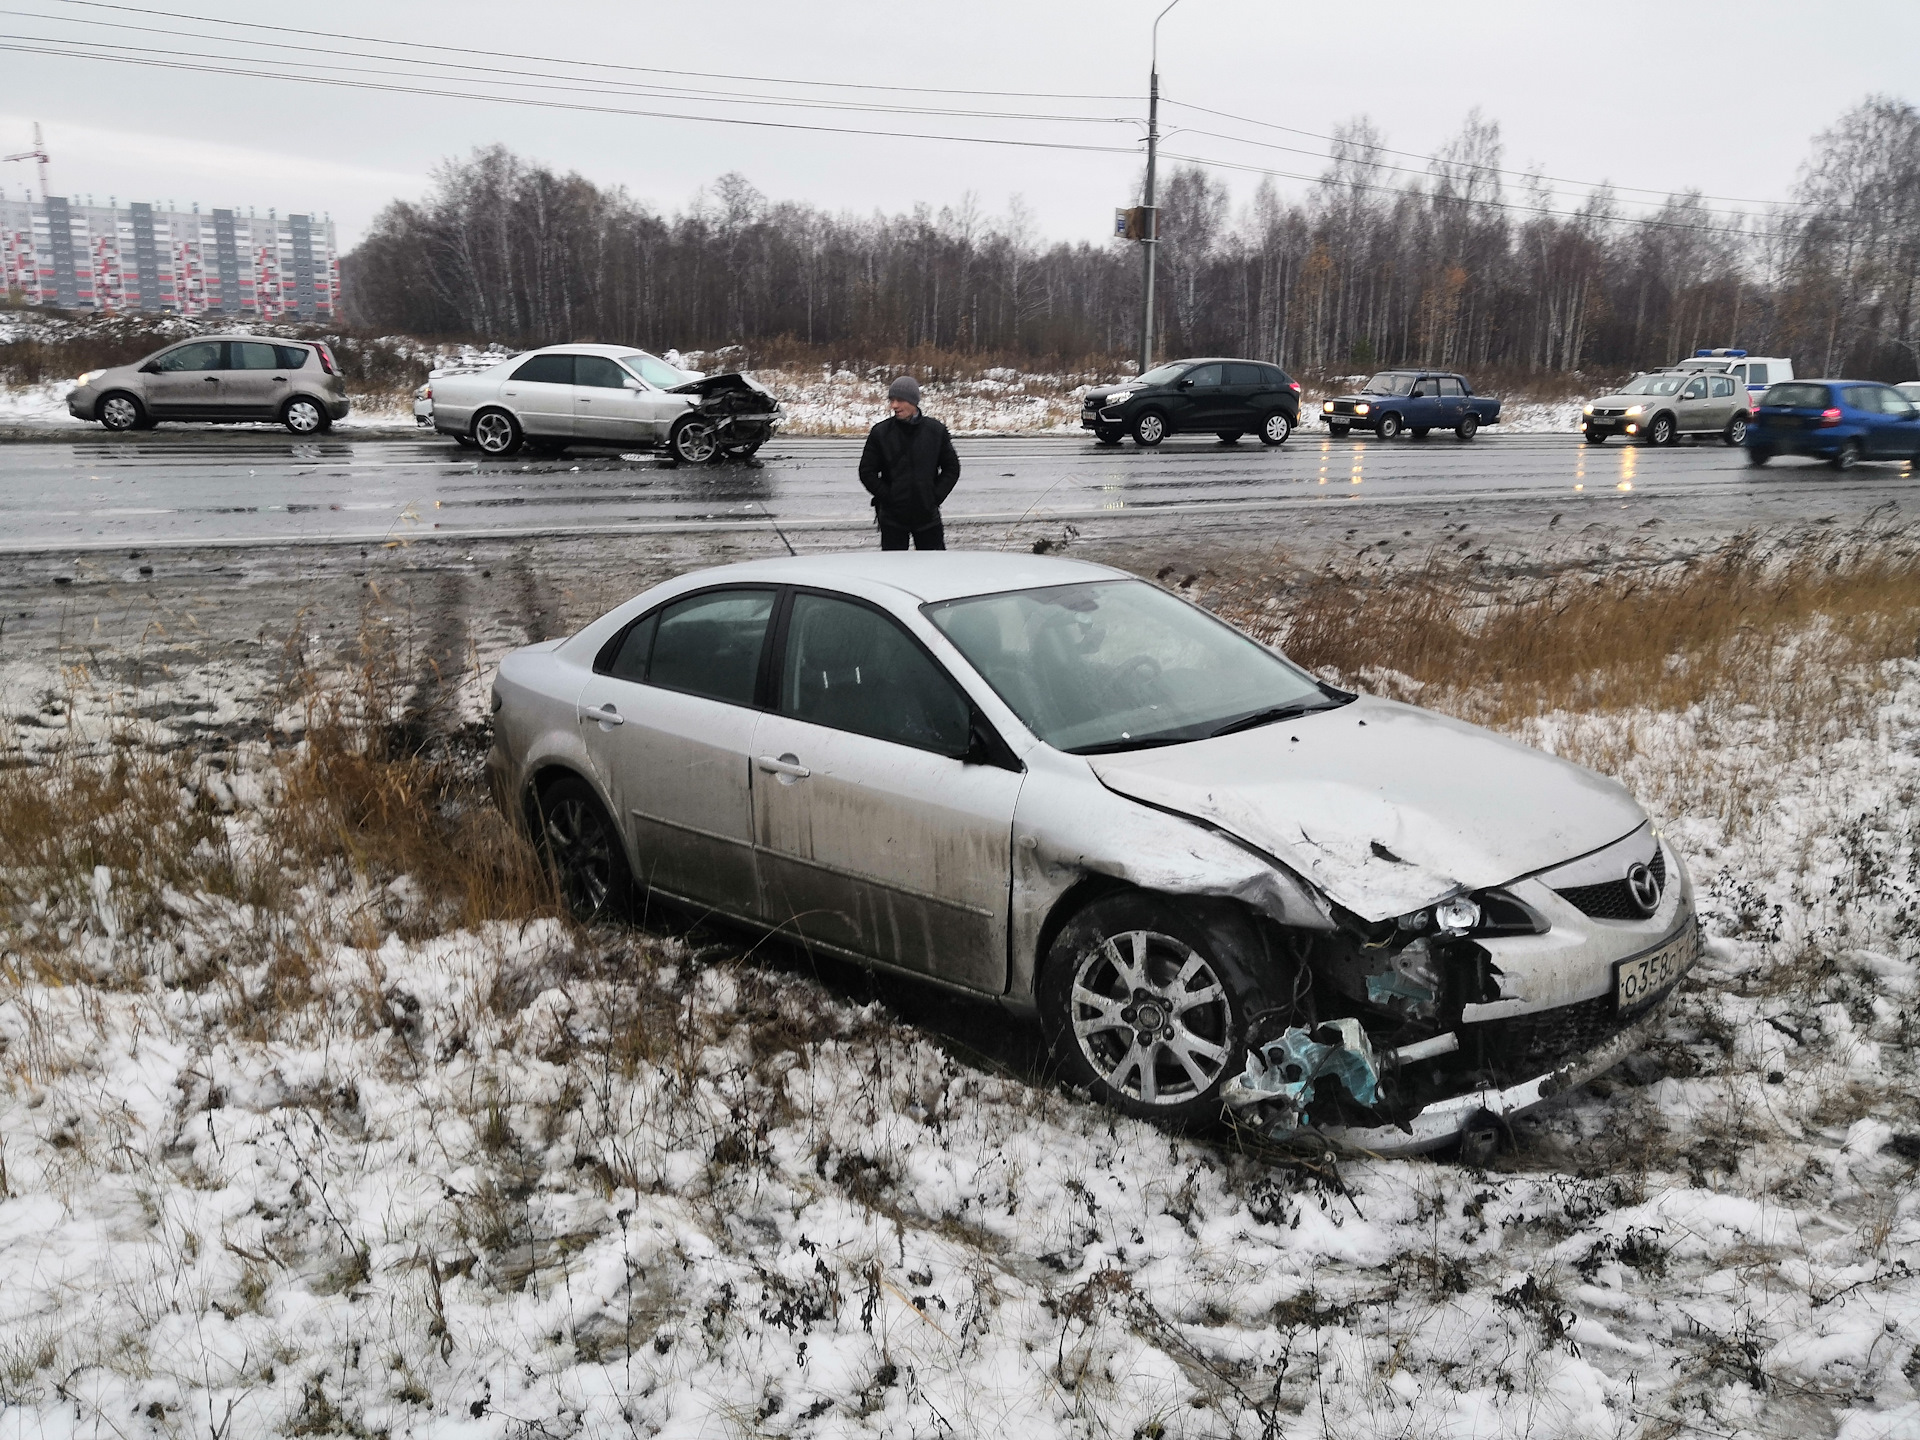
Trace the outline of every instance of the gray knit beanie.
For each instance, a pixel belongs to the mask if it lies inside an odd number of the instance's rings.
[[[891,382],[888,391],[888,400],[904,400],[918,408],[922,399],[921,389],[916,380],[909,375],[901,375]]]

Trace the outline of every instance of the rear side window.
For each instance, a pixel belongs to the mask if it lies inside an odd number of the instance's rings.
[[[666,607],[660,614],[647,671],[648,683],[742,706],[753,703],[765,636],[774,598],[772,590],[729,590],[693,596]]]
[[[629,377],[614,361],[602,356],[575,356],[574,361],[574,384],[582,386],[605,388],[621,388]]]
[[[522,364],[512,375],[512,380],[541,383],[574,384],[575,357],[570,355],[537,355]]]
[[[1466,392],[1463,384],[1457,377],[1442,377],[1439,382],[1439,394],[1443,397],[1464,397]]]
[[[230,368],[237,370],[272,370],[282,368],[279,361],[277,347],[267,343],[247,342],[230,342]]]
[[[1265,386],[1271,383],[1265,367],[1253,364],[1231,364],[1226,367],[1227,375],[1225,383],[1232,386]]]
[[[788,626],[780,694],[780,712],[804,721],[951,756],[964,755],[969,743],[971,709],[956,685],[893,620],[866,607],[830,597],[804,594],[795,597]]]
[[[1291,385],[1290,377],[1281,369],[1271,366],[1261,366],[1265,383],[1274,387],[1284,389]]]
[[[1819,384],[1789,382],[1774,385],[1768,389],[1762,399],[1762,403],[1769,406],[1823,409],[1830,407],[1831,401],[1829,388]]]
[[[226,368],[224,356],[225,342],[197,342],[182,346],[165,354],[156,362],[160,370],[166,373],[222,370]]]
[[[657,610],[633,624],[602,652],[596,670],[620,679],[638,682],[644,681],[659,616]]]
[[[1712,376],[1710,380],[1710,398],[1729,398],[1735,393],[1735,382],[1731,376]]]
[[[311,352],[306,347],[281,345],[274,347],[277,353],[279,368],[298,369],[305,365]]]

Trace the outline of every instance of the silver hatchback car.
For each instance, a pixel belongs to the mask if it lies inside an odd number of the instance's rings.
[[[164,420],[238,421],[275,420],[297,435],[324,431],[350,411],[345,382],[329,346],[321,342],[288,341],[249,335],[201,336],[166,347],[133,364],[83,373],[67,397],[70,414],[114,431],[150,428]]]
[[[630,600],[573,636],[510,652],[496,675],[490,776],[498,803],[535,835],[580,916],[617,916],[648,891],[871,965],[894,968],[1038,1015],[1064,1074],[1118,1109],[1184,1123],[1221,1117],[1277,1137],[1303,1130],[1378,1152],[1429,1149],[1561,1094],[1630,1053],[1700,948],[1690,882],[1680,859],[1618,783],[1468,723],[1331,687],[1206,612],[1119,570],[1025,554],[808,555],[683,575]]]

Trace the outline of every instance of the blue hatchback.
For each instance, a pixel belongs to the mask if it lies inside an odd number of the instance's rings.
[[[1797,454],[1822,459],[1843,470],[1862,460],[1920,460],[1920,410],[1892,386],[1871,382],[1839,380],[1778,382],[1766,390],[1744,437],[1750,464],[1763,465],[1777,455]]]

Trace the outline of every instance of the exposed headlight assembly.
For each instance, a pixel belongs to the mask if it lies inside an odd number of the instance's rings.
[[[1436,926],[1442,933],[1454,935],[1465,934],[1479,924],[1481,917],[1481,909],[1477,903],[1465,896],[1439,903],[1434,909],[1434,918]]]

